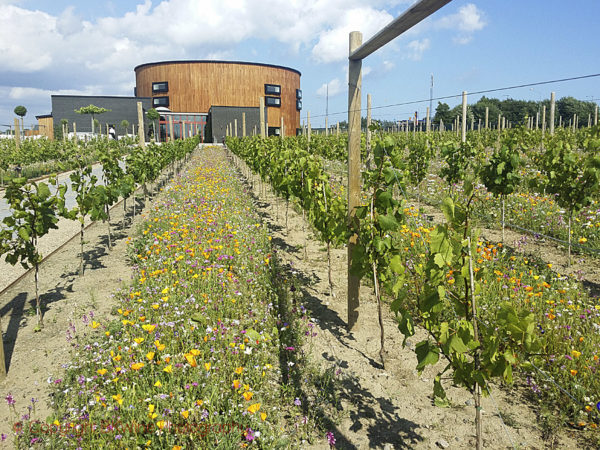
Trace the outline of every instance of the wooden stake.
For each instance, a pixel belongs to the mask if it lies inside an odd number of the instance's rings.
[[[138,129],[139,143],[142,148],[145,148],[145,135],[144,122],[143,109],[142,102],[137,102],[138,116]]]
[[[555,121],[555,92],[551,92],[550,105],[550,116],[549,121],[550,119],[550,135],[554,134],[555,125],[554,127]]]
[[[467,92],[463,90],[462,95],[462,109],[461,138],[461,142],[465,143],[466,142],[467,120],[466,122],[467,116]]]
[[[488,129],[489,110],[489,107],[486,107],[485,110],[485,129]]]
[[[242,137],[246,137],[246,115],[244,111],[242,114]]]
[[[260,117],[260,131],[261,137],[263,140],[266,136],[265,127],[265,114],[264,97],[261,96],[259,99]]]
[[[310,143],[311,139],[311,135],[312,129],[311,131],[310,115],[310,111],[307,111],[307,141],[309,145]]]
[[[356,209],[360,204],[360,168],[361,113],[362,60],[349,60],[348,106],[348,224],[350,235],[348,242],[348,267],[348,297],[347,302],[348,330],[357,329],[360,303],[359,298],[360,278],[350,273],[353,261],[353,252],[358,240],[358,221],[356,217]],[[349,34],[349,54],[351,54],[362,45],[362,33],[354,31]]]
[[[234,137],[238,138],[237,128],[238,130],[237,120],[238,119],[234,119]]]
[[[21,137],[20,134],[20,128],[19,121],[16,117],[14,120],[15,135],[14,133],[15,144],[17,149],[20,148]]]
[[[169,115],[169,126],[170,140],[173,141],[174,141],[174,128],[173,119],[172,115]]]
[[[546,126],[546,107],[547,106],[543,105],[542,112],[542,141],[543,139],[545,134]]]
[[[429,107],[427,107],[426,112],[426,132],[429,133],[430,131],[430,111]]]

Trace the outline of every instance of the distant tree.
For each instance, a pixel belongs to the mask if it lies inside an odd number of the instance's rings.
[[[582,101],[569,96],[570,97],[563,97],[556,102],[556,105],[558,113],[566,121],[572,118],[575,113],[580,118],[579,123],[582,125],[587,125],[587,116],[594,113],[595,103]]]
[[[128,121],[124,119],[125,120],[122,120],[120,124],[123,129],[124,129],[125,133],[126,134],[127,134],[129,125],[130,125]]]
[[[94,135],[95,127],[94,129],[95,123],[95,116],[112,110],[90,104],[89,106],[83,107],[79,109],[74,111],[79,114],[87,114],[91,115],[92,133]]]
[[[434,118],[434,122],[439,123],[441,119],[445,124],[450,124],[453,119],[450,113],[450,106],[446,103],[438,102],[436,109]]]
[[[21,132],[24,136],[24,128],[23,119],[27,112],[27,110],[25,106],[20,105],[15,107],[14,112],[16,115],[20,116],[21,120]]]
[[[497,122],[498,115],[502,113],[500,106],[500,100],[493,98],[488,98],[484,96],[479,99],[477,103],[473,104],[472,107],[473,112],[475,121],[481,119],[482,123],[485,123],[485,116],[486,106],[488,109],[488,122],[490,127],[492,124]]]
[[[152,133],[154,138],[156,139],[156,120],[160,119],[160,115],[156,109],[154,108],[150,108],[146,113],[147,118],[152,121]]]

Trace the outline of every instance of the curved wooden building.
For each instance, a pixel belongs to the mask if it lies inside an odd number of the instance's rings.
[[[286,136],[295,135],[300,126],[300,115],[302,94],[300,88],[300,72],[294,69],[280,66],[259,63],[195,60],[197,61],[171,61],[142,64],[135,68],[136,80],[136,97],[151,97],[153,107],[178,115],[178,119],[184,118],[188,115],[204,115],[209,113],[211,107],[252,108],[259,108],[260,98],[264,96],[266,115],[265,120],[269,128],[269,134],[279,134],[282,117]],[[247,135],[252,134],[252,127],[247,127]],[[241,119],[238,125],[241,134]]]

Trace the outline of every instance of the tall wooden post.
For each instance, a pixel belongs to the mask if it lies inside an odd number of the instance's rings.
[[[499,132],[501,129],[501,114],[498,114],[498,121],[497,128]]]
[[[358,221],[356,217],[356,209],[360,204],[360,175],[361,157],[360,152],[361,130],[361,113],[362,60],[355,60],[349,59],[348,104],[348,220],[349,230],[351,234],[348,243],[348,297],[347,302],[348,312],[348,330],[356,329],[358,324],[360,303],[359,298],[360,278],[351,274],[354,248],[358,240]],[[349,37],[349,54],[351,54],[362,45],[362,33],[353,30]]]
[[[73,122],[73,128],[75,144],[77,145],[78,143],[77,131],[76,126],[76,122]]]
[[[537,130],[539,129],[539,125],[540,115],[539,110],[536,114],[536,116],[535,129]]]
[[[488,129],[489,119],[489,107],[486,107],[485,112],[485,127],[486,131]]]
[[[20,148],[21,137],[20,134],[20,127],[19,120],[16,118],[14,118],[14,122],[15,134],[14,133],[15,144],[17,149]]]
[[[311,130],[310,115],[310,111],[307,111],[307,141],[310,145],[311,137]]]
[[[173,119],[172,115],[169,115],[169,131],[170,141],[174,141],[174,128]]]
[[[142,148],[145,148],[145,138],[144,119],[142,102],[137,102],[138,118],[138,129],[139,143]]]
[[[555,92],[551,92],[550,105],[550,134],[552,135],[554,134],[555,124]]]
[[[246,137],[246,116],[244,111],[242,114],[242,137]]]
[[[266,138],[265,127],[265,113],[264,98],[262,95],[259,99],[260,117],[260,134],[262,139]]]
[[[597,103],[595,107],[594,118],[594,125],[595,127],[598,123],[598,106]]]
[[[542,139],[544,138],[546,127],[546,105],[543,105],[542,112]]]
[[[462,105],[461,138],[461,142],[466,142],[467,120],[467,92],[463,90],[462,95]]]
[[[234,137],[238,138],[238,134],[237,130],[238,128],[237,119],[234,119]]]
[[[430,131],[430,111],[429,107],[427,107],[426,112],[426,132],[429,133]]]
[[[340,133],[339,120],[336,125],[336,136],[339,136]]]
[[[325,120],[325,136],[328,136],[329,135],[328,122],[328,117],[326,117]]]
[[[367,119],[366,142],[366,151],[367,155],[370,155],[371,145],[371,132],[370,127],[372,122],[371,107],[371,103],[372,99],[371,94],[367,94]]]
[[[285,133],[284,126],[284,120],[283,116],[281,116],[280,123],[280,137],[283,138]]]

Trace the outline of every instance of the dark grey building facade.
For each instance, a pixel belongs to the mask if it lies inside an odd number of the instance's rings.
[[[73,123],[76,123],[78,133],[92,133],[92,120],[90,114],[79,114],[74,111],[83,107],[91,105],[111,110],[93,117],[99,121],[102,130],[102,134],[106,134],[106,125],[113,125],[118,136],[126,134],[126,130],[121,127],[121,122],[126,119],[129,123],[129,134],[131,134],[132,125],[136,125],[136,135],[137,133],[138,115],[137,102],[142,102],[144,113],[145,136],[148,137],[149,124],[145,114],[151,107],[151,98],[147,97],[98,96],[51,95],[52,115],[54,127],[60,127],[63,119],[67,119],[69,131],[73,132]]]
[[[226,129],[229,124],[235,125],[235,120],[237,120],[237,136],[242,138],[243,132],[243,113],[245,113],[246,136],[252,136],[256,129],[256,134],[260,134],[260,108],[256,107],[217,106],[211,106],[207,120],[207,140],[218,143],[222,142],[226,135]],[[268,123],[267,115],[267,108],[265,108],[265,123]],[[235,135],[235,130],[233,130],[232,135]]]

